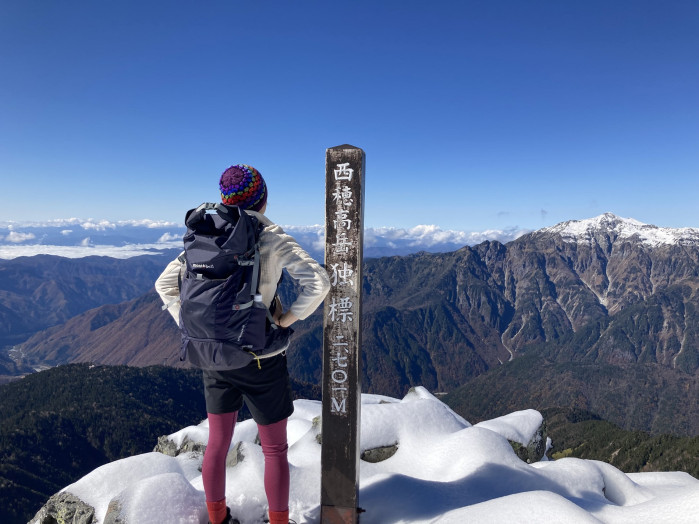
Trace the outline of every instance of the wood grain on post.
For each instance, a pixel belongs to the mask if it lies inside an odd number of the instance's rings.
[[[347,144],[327,149],[326,154],[326,223],[325,266],[331,281],[331,289],[324,302],[322,439],[321,464],[321,524],[354,524],[358,522],[359,454],[359,437],[361,402],[361,306],[365,156],[361,149]]]

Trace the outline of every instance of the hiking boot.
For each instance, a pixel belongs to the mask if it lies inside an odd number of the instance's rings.
[[[270,522],[270,520],[268,516],[263,517],[263,521],[265,524],[269,524]],[[296,521],[292,520],[293,519],[288,519],[288,524],[297,524]]]
[[[226,517],[222,524],[240,524],[239,520],[231,517],[230,508],[226,507],[227,512]],[[212,524],[211,521],[208,521],[208,524]]]

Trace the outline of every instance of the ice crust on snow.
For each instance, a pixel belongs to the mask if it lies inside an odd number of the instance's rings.
[[[418,523],[438,524],[471,522],[488,523],[554,522],[607,523],[648,522],[699,523],[699,481],[684,473],[648,473],[626,474],[603,462],[570,458],[528,464],[518,459],[507,440],[528,441],[543,419],[535,409],[517,412],[472,426],[423,388],[415,388],[401,400],[377,395],[362,395],[361,450],[398,443],[397,453],[380,463],[360,463],[360,506],[365,509],[361,524]],[[206,523],[205,499],[200,471],[202,456],[193,452],[173,457],[151,452],[106,464],[64,489],[96,508],[98,522],[102,523],[110,501],[117,500],[128,522]],[[290,503],[291,517],[300,524],[319,523],[320,485],[320,446],[317,440],[321,402],[297,399],[288,427],[291,486]],[[233,514],[243,524],[259,524],[267,510],[263,478],[264,457],[256,441],[257,427],[251,419],[237,424],[231,446],[240,443],[243,460],[227,470],[226,498]],[[186,438],[204,443],[209,439],[207,421],[171,434],[171,440],[181,443]]]
[[[694,245],[699,243],[699,228],[664,228],[646,224],[631,218],[622,218],[610,213],[605,213],[596,217],[583,220],[574,220],[563,222],[551,227],[541,229],[537,233],[551,233],[561,235],[566,242],[591,242],[596,233],[614,233],[618,238],[627,239],[637,237],[642,243],[653,246],[666,245]]]

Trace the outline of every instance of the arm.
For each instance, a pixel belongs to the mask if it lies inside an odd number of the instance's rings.
[[[278,325],[284,328],[288,327],[299,319],[296,315],[295,315],[289,310],[276,319],[275,320]]]
[[[161,299],[166,306],[168,311],[179,325],[179,313],[180,309],[179,296],[180,292],[179,287],[179,277],[184,264],[180,256],[168,264],[165,269],[158,278],[155,283],[155,288]]]
[[[330,283],[326,271],[289,235],[282,233],[278,235],[278,244],[273,252],[275,257],[278,257],[278,263],[287,270],[290,276],[299,282],[302,291],[286,312],[281,315],[277,322],[281,327],[287,327],[296,321],[307,318],[320,305],[330,289]]]

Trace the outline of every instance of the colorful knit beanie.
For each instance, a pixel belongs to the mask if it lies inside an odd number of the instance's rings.
[[[263,208],[267,200],[267,190],[265,182],[260,173],[253,167],[241,164],[232,166],[225,170],[220,179],[221,201],[227,205],[236,205],[244,209],[259,211]]]

